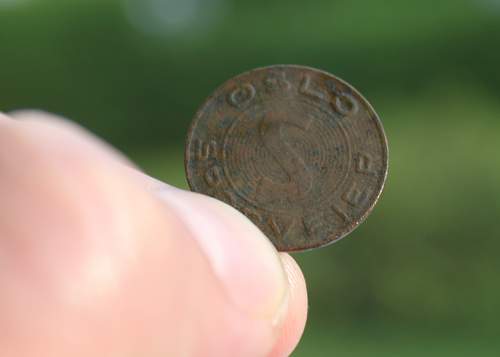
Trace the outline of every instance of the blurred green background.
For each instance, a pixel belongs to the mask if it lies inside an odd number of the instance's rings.
[[[70,117],[117,146],[151,174],[184,188],[183,143],[189,122],[197,108],[215,87],[234,75],[254,67],[280,63],[296,63],[321,68],[348,80],[371,101],[383,120],[390,146],[390,170],[385,192],[371,217],[348,238],[325,249],[295,255],[308,279],[310,298],[310,318],[303,340],[293,356],[500,356],[500,277],[500,99],[500,0],[351,1],[347,0],[307,1],[164,0],[0,0],[0,110],[8,111],[20,108],[41,108]]]

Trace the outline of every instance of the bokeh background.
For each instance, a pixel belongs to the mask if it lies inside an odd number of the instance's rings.
[[[351,237],[325,249],[295,255],[307,276],[310,294],[310,319],[302,342],[293,357],[353,356],[500,356],[500,226],[500,0],[365,0],[281,1],[181,0],[0,0],[0,110],[6,111],[22,108],[41,108],[72,118],[124,151],[147,172],[180,187],[186,187],[183,169],[183,147],[186,130],[196,109],[215,87],[234,75],[254,67],[282,63],[304,64],[327,70],[349,81],[370,100],[382,118],[390,144],[390,170],[385,192],[373,214]]]

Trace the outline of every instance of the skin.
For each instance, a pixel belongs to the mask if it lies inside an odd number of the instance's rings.
[[[305,283],[300,269],[289,255],[278,253],[263,234],[245,217],[227,205],[206,196],[180,190],[145,175],[117,151],[73,123],[46,113],[25,111],[0,116],[0,357],[87,357],[91,356],[110,357],[222,357],[282,357],[291,354],[302,334],[307,316],[307,299]]]

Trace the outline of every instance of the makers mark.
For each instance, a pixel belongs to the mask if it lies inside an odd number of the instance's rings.
[[[313,89],[311,76],[306,74],[303,78],[302,82],[300,86],[299,91],[300,93],[315,99],[321,100],[325,100],[326,97],[324,92],[314,88]]]
[[[363,174],[372,175],[376,174],[376,172],[373,166],[373,159],[371,155],[367,153],[363,153],[359,152],[356,158],[356,162],[355,167],[356,172]]]
[[[213,158],[217,158],[217,152],[218,154],[217,147],[217,142],[213,140],[211,140],[207,142],[203,141],[200,139],[195,139],[194,142],[194,150],[195,158],[198,160],[206,160],[212,157]]]
[[[343,201],[350,205],[354,207],[365,204],[367,202],[369,195],[369,190],[368,188],[362,189],[358,189],[356,184],[354,183],[353,183],[350,189],[345,192],[341,197]]]
[[[230,104],[238,108],[242,109],[248,106],[255,97],[256,93],[256,89],[252,84],[248,83],[244,83],[238,87],[233,90],[229,95],[228,100]]]

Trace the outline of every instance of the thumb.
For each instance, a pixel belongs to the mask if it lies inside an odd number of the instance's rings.
[[[288,256],[280,257],[265,237],[245,217],[226,205],[207,197],[174,189],[156,182],[135,171],[127,161],[102,143],[74,125],[38,113],[21,113],[22,122],[0,117],[0,259],[2,266],[0,273],[0,355],[8,357],[29,356],[117,356],[218,356],[284,356],[290,353],[302,333],[306,312],[305,288],[300,272]]]

